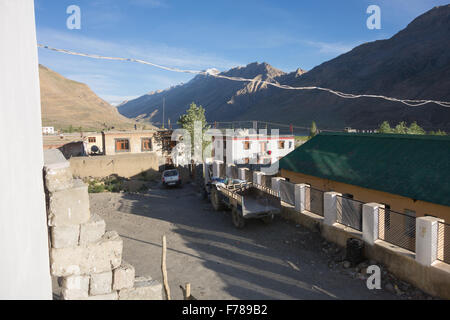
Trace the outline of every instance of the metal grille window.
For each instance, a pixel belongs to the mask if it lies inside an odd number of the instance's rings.
[[[225,178],[226,176],[226,165],[225,163],[221,163],[219,169],[220,176],[221,178]]]
[[[245,180],[249,182],[253,182],[253,171],[247,170],[245,170]]]
[[[232,178],[234,179],[238,179],[238,167],[236,166],[232,166],[232,170],[231,168],[232,174]]]
[[[305,192],[305,209],[310,212],[314,213],[321,216],[324,216],[324,211],[323,207],[324,199],[324,191],[320,190],[310,187],[306,187]]]
[[[406,215],[413,218],[414,219],[410,219],[406,218],[405,221],[404,226],[404,230],[406,233],[412,228],[414,228],[415,231],[416,218],[416,214],[415,211],[410,210],[406,209],[405,211],[405,215]]]
[[[267,175],[263,175],[262,178],[262,182],[263,186],[267,187],[268,188],[272,188],[272,186],[271,182],[272,176]]]
[[[379,208],[379,239],[380,239],[410,251],[415,252],[415,244],[416,222],[415,216],[397,212],[384,208]]]
[[[337,222],[346,226],[350,227],[359,231],[362,231],[362,209],[364,203],[348,198],[341,196],[337,196]]]
[[[286,181],[281,180],[280,183],[280,197],[283,202],[293,205],[295,205],[295,186],[293,183]]]
[[[450,264],[450,224],[447,224],[443,222],[438,222],[438,229],[437,250],[437,259],[448,264]]]

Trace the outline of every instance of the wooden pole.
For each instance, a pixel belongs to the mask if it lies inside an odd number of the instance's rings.
[[[166,237],[167,236],[163,235],[162,240],[162,263],[161,267],[162,269],[163,281],[166,294],[167,300],[171,300],[170,293],[170,288],[168,282],[167,276],[166,261],[166,250],[167,252],[166,243]]]
[[[191,285],[190,283],[186,283],[185,300],[189,300],[189,299],[191,295]]]

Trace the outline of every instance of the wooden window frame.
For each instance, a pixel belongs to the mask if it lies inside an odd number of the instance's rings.
[[[151,137],[142,137],[141,140],[141,152],[149,152],[153,151],[153,142]],[[144,141],[147,140],[149,141],[149,149],[145,149],[144,146]]]
[[[117,153],[124,153],[131,152],[130,139],[131,138],[116,138],[114,139],[115,151]],[[122,140],[127,141],[128,145],[128,149],[118,150],[117,147],[117,143]]]
[[[96,137],[88,137],[88,143],[96,143]]]

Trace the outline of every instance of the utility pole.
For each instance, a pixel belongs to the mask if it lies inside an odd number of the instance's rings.
[[[164,129],[165,117],[165,98],[163,98],[163,110],[162,125],[162,129]]]

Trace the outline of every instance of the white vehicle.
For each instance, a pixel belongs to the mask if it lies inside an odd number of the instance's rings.
[[[181,186],[182,181],[178,171],[179,170],[173,169],[169,170],[165,170],[162,175],[162,180],[163,186],[167,187],[170,186]]]

